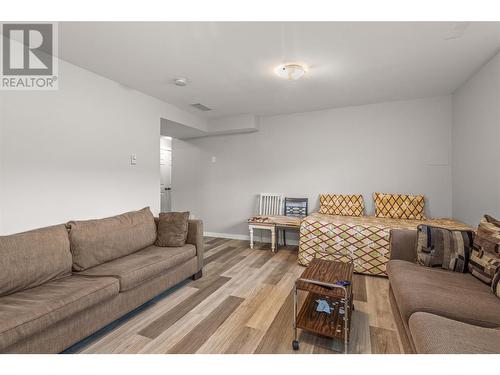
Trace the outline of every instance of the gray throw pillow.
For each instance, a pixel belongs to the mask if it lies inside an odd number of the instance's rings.
[[[177,247],[184,246],[186,242],[188,231],[188,226],[189,212],[168,212],[166,213],[160,213],[159,216],[156,246],[163,247]]]

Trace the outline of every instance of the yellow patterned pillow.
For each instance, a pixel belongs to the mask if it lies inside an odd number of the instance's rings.
[[[373,193],[373,196],[375,204],[375,217],[388,218],[405,219],[420,220],[425,219],[424,210],[424,196],[420,195],[412,196],[414,195],[396,194]]]
[[[351,216],[362,216],[364,213],[364,201],[362,195],[344,195],[322,194],[320,197],[320,208],[319,213],[324,214],[332,215]]]

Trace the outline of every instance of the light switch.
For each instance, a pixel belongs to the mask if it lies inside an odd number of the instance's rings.
[[[130,159],[130,164],[132,165],[136,165],[137,163],[137,155],[135,154],[131,154]]]
[[[216,156],[212,156],[211,161],[212,163],[216,163]]]

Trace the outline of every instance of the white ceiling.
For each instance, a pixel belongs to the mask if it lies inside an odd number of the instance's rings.
[[[64,22],[59,25],[60,44],[59,55],[65,60],[202,116],[215,117],[246,113],[268,115],[315,110],[336,107],[449,94],[500,49],[500,23],[471,22],[460,37],[450,39],[463,31],[464,25],[451,22],[237,22],[224,23],[136,22],[122,23]],[[291,82],[278,78],[273,70],[276,65],[290,62],[306,64],[310,69],[302,80]],[[185,77],[190,81],[187,87],[174,86],[174,77]],[[209,112],[202,112],[188,105],[192,103],[201,103],[214,109]]]

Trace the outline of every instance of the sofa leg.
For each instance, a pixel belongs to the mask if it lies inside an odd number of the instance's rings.
[[[202,270],[199,271],[195,274],[192,276],[192,280],[197,280],[201,278],[202,276]]]

